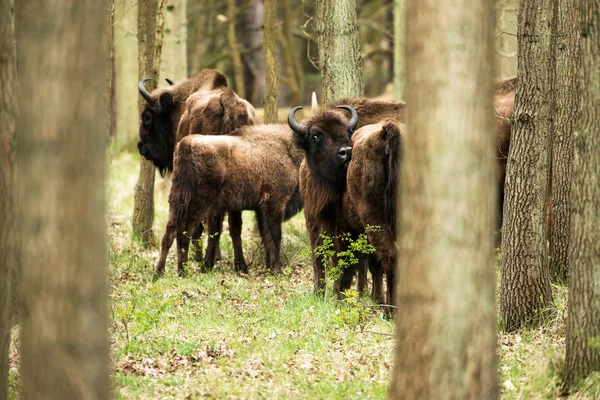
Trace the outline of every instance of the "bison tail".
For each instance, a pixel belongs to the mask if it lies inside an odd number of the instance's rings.
[[[196,188],[198,176],[197,169],[192,159],[191,144],[188,140],[183,140],[177,147],[175,155],[175,161],[172,185],[169,200],[170,208],[176,215],[177,226],[181,229],[187,225],[188,213]]]
[[[301,196],[299,190],[298,186],[295,191],[287,203],[284,212],[284,221],[288,220],[294,216],[303,209],[303,200]]]
[[[386,143],[385,151],[386,157],[386,184],[384,196],[384,211],[387,218],[390,223],[388,227],[394,235],[395,234],[396,218],[397,194],[399,170],[398,167],[401,149],[400,148],[401,135],[399,126],[393,122],[389,121],[383,124],[383,138]]]

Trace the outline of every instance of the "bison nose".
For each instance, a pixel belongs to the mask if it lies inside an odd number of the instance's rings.
[[[141,150],[141,149],[143,145],[143,144],[140,140],[137,144],[137,147],[140,152]]]
[[[347,162],[350,161],[352,154],[352,147],[342,147],[338,152],[338,156],[343,162]]]

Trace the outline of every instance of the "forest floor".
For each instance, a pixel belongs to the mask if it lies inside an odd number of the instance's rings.
[[[125,399],[239,399],[303,399],[385,399],[394,361],[394,323],[383,318],[381,309],[373,306],[370,300],[352,293],[342,301],[328,296],[323,300],[312,295],[312,271],[307,237],[302,213],[285,223],[282,247],[283,276],[273,277],[264,269],[264,257],[251,212],[244,212],[244,250],[251,274],[241,277],[233,271],[231,242],[225,226],[221,241],[222,259],[212,273],[202,274],[193,271],[186,279],[177,278],[174,247],[170,251],[164,279],[152,283],[152,271],[159,249],[145,250],[131,239],[130,218],[139,161],[139,155],[125,152],[110,158],[107,179],[111,355],[115,397]],[[499,375],[502,399],[553,399],[559,396],[559,373],[564,355],[566,286],[554,286],[554,309],[540,327],[515,334],[500,334],[498,340]],[[154,231],[159,240],[165,227],[168,205],[169,178],[156,177],[155,217]],[[600,398],[600,374],[589,378],[571,398],[586,399]],[[17,339],[12,345],[11,384],[13,398],[20,390],[17,369],[19,363]]]

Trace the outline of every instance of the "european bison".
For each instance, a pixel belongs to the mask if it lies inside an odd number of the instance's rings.
[[[170,207],[168,221],[155,271],[156,278],[163,274],[168,251],[176,235],[178,246],[178,271],[181,276],[185,274],[183,266],[187,259],[187,252],[190,239],[185,233],[202,228],[201,222],[207,214],[247,210],[256,210],[259,227],[266,253],[267,265],[275,274],[281,271],[280,257],[281,228],[286,206],[298,188],[298,172],[304,154],[294,144],[292,134],[286,125],[263,125],[254,127],[250,126],[242,128],[232,136],[215,136],[193,135],[184,137],[177,146],[174,161],[173,182],[169,198]]]
[[[356,214],[360,220],[361,228],[365,230],[370,243],[376,248],[375,254],[383,269],[387,282],[386,304],[395,305],[394,276],[396,261],[396,212],[399,165],[401,161],[401,142],[404,130],[404,126],[393,120],[387,120],[379,124],[367,125],[357,130],[352,139],[353,144],[352,157],[348,167],[347,176],[347,195],[350,214]],[[374,292],[378,292],[380,288],[374,288]]]
[[[237,96],[227,85],[227,78],[217,70],[205,69],[195,76],[177,83],[167,80],[171,86],[154,90],[149,94],[144,85],[148,78],[139,82],[138,87],[140,93],[147,102],[142,113],[142,122],[140,126],[138,148],[141,155],[153,162],[163,175],[173,170],[173,155],[176,143],[185,136],[194,133],[215,135],[228,134],[240,127],[254,124],[254,108],[245,100]],[[229,216],[230,232],[234,249],[234,263],[237,269],[247,273],[247,268],[243,255],[241,240],[242,219],[241,213],[231,212]],[[210,234],[207,250],[207,259],[214,259],[213,254],[217,252],[222,227],[223,215],[209,215],[207,221]],[[193,242],[196,249],[195,259],[200,262],[202,253],[198,237],[194,237]]]

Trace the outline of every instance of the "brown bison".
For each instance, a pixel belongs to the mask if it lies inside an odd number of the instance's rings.
[[[347,170],[347,182],[346,203],[349,209],[349,214],[358,216],[360,223],[359,229],[365,230],[370,243],[376,248],[375,254],[386,276],[387,283],[386,304],[395,305],[394,276],[396,260],[396,212],[399,165],[401,161],[401,141],[404,129],[403,125],[393,120],[387,120],[379,124],[367,125],[357,130],[352,139],[353,144],[352,157]],[[374,287],[374,294],[380,294],[381,287]],[[374,278],[374,286],[382,283]]]
[[[313,255],[314,288],[316,293],[322,293],[325,288],[325,271],[322,260],[314,255],[315,248],[321,244],[320,234],[325,232],[334,238],[345,232],[354,238],[365,229],[348,203],[346,174],[352,155],[352,145],[351,138],[355,129],[366,123],[376,123],[385,118],[394,117],[399,118],[403,113],[404,105],[400,103],[392,103],[359,99],[344,99],[345,105],[338,105],[338,109],[331,109],[335,104],[317,113],[302,125],[294,120],[294,113],[302,107],[296,107],[289,112],[288,123],[294,132],[296,143],[305,151],[305,159],[300,168],[300,188],[305,207],[305,217]],[[342,292],[350,287],[355,271],[359,270],[359,289],[365,288],[364,266],[360,264],[353,268],[348,268],[344,270],[340,279],[334,285],[334,291]],[[374,277],[373,296],[378,300],[381,296],[381,271],[369,263]],[[334,240],[336,251],[344,250],[345,245],[340,239]],[[350,111],[351,117],[349,120],[342,110]]]
[[[171,86],[154,90],[149,94],[144,85],[148,78],[139,82],[138,87],[140,93],[147,102],[142,113],[138,146],[140,154],[154,163],[162,175],[173,170],[173,155],[176,143],[183,137],[192,133],[216,135],[230,133],[240,127],[254,124],[254,108],[245,100],[237,96],[227,85],[227,78],[217,70],[205,69],[195,76],[177,83],[167,80]],[[241,213],[231,212],[229,216],[230,232],[234,249],[234,263],[237,269],[247,273],[247,267],[243,256],[241,238],[242,221]],[[217,253],[220,234],[222,227],[223,215],[209,215],[208,226],[210,232],[207,259],[213,259],[213,253]],[[199,237],[194,237],[195,257],[197,261],[201,261],[202,252]]]
[[[201,221],[209,214],[247,210],[256,210],[259,229],[266,252],[267,265],[275,274],[281,271],[280,256],[281,232],[286,206],[298,188],[299,167],[303,157],[302,151],[295,146],[292,135],[287,126],[281,125],[246,126],[231,136],[216,136],[190,135],[183,138],[177,146],[174,159],[173,182],[169,198],[169,217],[155,271],[156,278],[163,274],[168,251],[177,236],[178,273],[183,276],[190,238],[185,232],[193,232],[192,237],[198,237],[196,230],[202,229]]]

